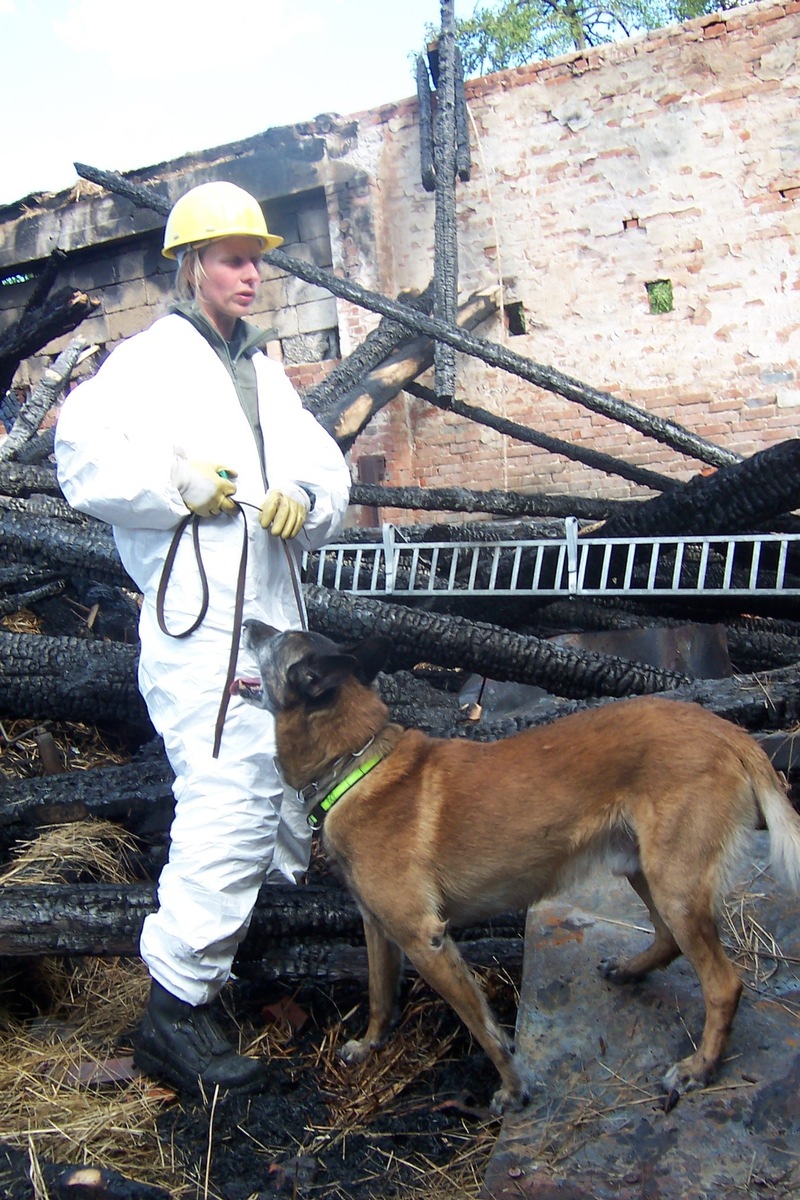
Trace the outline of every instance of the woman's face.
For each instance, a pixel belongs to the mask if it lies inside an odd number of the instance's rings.
[[[236,319],[248,314],[256,298],[260,281],[261,244],[258,238],[247,236],[232,236],[212,242],[200,251],[202,269],[195,281],[195,297],[202,310],[227,341],[232,336]]]

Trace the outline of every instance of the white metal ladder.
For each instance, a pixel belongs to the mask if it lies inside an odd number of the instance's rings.
[[[476,596],[575,596],[800,595],[800,535],[689,536],[649,538],[578,538],[578,520],[566,518],[564,537],[541,540],[484,542],[405,542],[396,526],[384,525],[381,542],[330,545],[304,558],[306,580],[357,595],[406,597],[471,595]]]

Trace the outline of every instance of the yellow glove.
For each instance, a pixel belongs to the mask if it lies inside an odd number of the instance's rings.
[[[214,516],[222,512],[233,512],[236,506],[230,498],[236,493],[236,485],[233,481],[237,476],[237,472],[221,464],[196,460],[190,461],[181,455],[176,455],[171,474],[172,481],[180,493],[184,503],[189,510],[203,517]]]
[[[310,508],[310,501],[306,491],[294,483],[286,483],[270,488],[262,504],[259,518],[261,526],[275,536],[287,540],[297,536],[304,524]]]

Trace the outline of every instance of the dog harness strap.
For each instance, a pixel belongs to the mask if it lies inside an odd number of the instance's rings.
[[[360,764],[332,789],[314,808],[307,818],[307,822],[314,830],[320,826],[324,817],[334,806],[341,797],[383,760],[384,755],[378,754]]]

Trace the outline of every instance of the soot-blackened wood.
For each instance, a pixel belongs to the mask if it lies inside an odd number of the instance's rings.
[[[0,954],[61,953],[112,955],[137,954],[139,936],[145,916],[156,909],[156,886],[149,884],[84,884],[8,887],[0,889]],[[344,890],[335,886],[276,884],[261,888],[251,926],[254,936],[249,953],[257,957],[261,945],[312,938],[361,936],[362,919],[354,902]]]
[[[265,261],[370,310],[405,322],[412,328],[446,343],[461,351],[526,380],[546,391],[554,392],[589,409],[603,414],[703,462],[719,465],[738,461],[740,456],[710,443],[673,422],[646,412],[610,394],[591,387],[554,369],[535,362],[500,345],[477,337],[433,317],[405,312],[394,302],[355,283],[291,257],[280,250],[271,250],[265,256]]]
[[[37,602],[63,594],[65,583],[61,580],[54,580],[32,589],[8,592],[5,588],[0,595],[0,615],[8,615],[19,612],[22,608],[32,608]]]
[[[740,462],[720,468],[711,475],[698,475],[679,488],[611,516],[593,536],[608,537],[733,534],[739,532],[754,532],[778,517],[800,507],[800,439],[791,439],[763,450]]]
[[[149,187],[143,187],[133,183],[118,173],[106,171],[75,161],[73,165],[78,176],[99,185],[116,194],[131,200],[138,205],[155,211],[166,217],[169,213],[172,205],[170,200]]]
[[[607,501],[538,493],[524,493],[498,490],[476,491],[459,487],[438,488],[396,487],[356,483],[351,486],[350,503],[368,506],[462,513],[473,512],[484,512],[511,518],[524,516],[565,517],[571,516],[591,520],[602,519],[597,515],[602,512],[609,514],[624,502]]]
[[[55,432],[55,426],[38,433],[18,449],[15,460],[19,463],[33,465],[43,463],[54,452]]]
[[[454,0],[440,0],[441,14],[441,28],[438,41],[436,96],[437,103],[434,124],[435,187],[434,238],[434,310],[437,316],[451,326],[456,323],[458,287],[458,250],[456,208],[456,181],[457,173],[455,23]],[[435,388],[437,396],[447,404],[455,395],[456,357],[455,348],[438,340],[435,346]]]
[[[502,627],[361,598],[355,598],[307,584],[305,591],[311,627],[340,642],[378,632],[392,639],[392,665],[409,667],[420,661],[479,672],[491,678],[536,684],[557,695],[574,698],[650,693],[670,689],[685,681],[685,676],[608,656],[582,653],[508,631]]]
[[[454,399],[449,403],[443,404],[431,389],[417,383],[409,383],[405,390],[410,394],[435,406],[446,409],[524,443],[533,445],[607,474],[620,477],[657,492],[667,492],[682,485],[661,474],[626,462],[588,447],[566,441],[524,426],[477,406]]]
[[[413,379],[431,366],[434,359],[434,344],[431,339],[423,336],[403,343],[341,395],[319,417],[320,422],[334,437],[344,451],[350,448],[358,435],[377,412],[402,391]],[[472,329],[497,311],[497,287],[492,287],[469,297],[458,309],[456,318],[458,327]]]
[[[24,514],[32,518],[43,518],[49,521],[54,518],[61,521],[66,521],[72,524],[83,526],[87,524],[87,518],[69,506],[67,502],[59,497],[51,495],[33,495],[25,498],[15,497],[4,497],[0,494],[0,513],[16,512]]]
[[[154,735],[135,681],[139,647],[67,637],[62,638],[0,632],[0,716],[7,718],[51,719],[80,722],[126,731],[138,739],[148,739]]]
[[[136,956],[144,917],[156,910],[156,890],[153,885],[59,884],[0,888],[0,956],[17,957],[48,955]],[[359,910],[347,892],[336,886],[298,886],[278,884],[260,889],[249,930],[237,954],[235,964],[265,975],[301,981],[307,979],[366,978],[363,925]],[[468,959],[489,965],[497,955],[510,964],[522,953],[524,924],[523,914],[510,914],[462,932],[458,938]]]
[[[23,446],[35,436],[43,420],[64,390],[76,364],[84,357],[88,349],[88,344],[83,338],[77,337],[60,353],[53,364],[46,367],[26,403],[21,410],[5,440],[0,446],[0,461],[11,461]]]
[[[100,581],[136,590],[135,586],[122,566],[109,526],[90,517],[77,520],[58,520],[30,515],[18,512],[1,512],[0,517],[0,552],[5,563],[28,563],[50,567],[63,573],[89,575]],[[24,468],[29,472],[37,468]]]
[[[97,308],[99,301],[82,292],[66,286],[52,294],[41,306],[25,314],[0,337],[0,394],[4,394],[10,386],[20,362],[36,353],[54,339],[70,333]]]
[[[21,463],[0,463],[0,494],[15,497],[26,497],[35,494],[44,494],[61,497],[62,493],[54,469],[48,466],[32,465],[25,465]]]
[[[168,829],[174,807],[172,791],[173,774],[165,757],[159,754],[153,761],[141,761],[80,771],[75,770],[43,778],[0,781],[0,843],[8,843],[36,827],[94,819],[116,821],[133,832],[144,833]]]
[[[378,326],[368,334],[356,349],[331,370],[325,378],[305,392],[303,398],[304,405],[321,420],[330,408],[337,405],[341,397],[350,391],[369,372],[380,364],[402,343],[408,343],[414,338],[406,327],[388,318],[382,318]],[[430,312],[432,301],[432,284],[419,294],[402,293],[397,297],[397,302],[419,311]]]
[[[424,191],[434,192],[436,184],[436,168],[434,152],[433,119],[433,102],[427,58],[420,53],[416,60],[416,77],[417,95],[419,108],[420,176]]]
[[[236,959],[233,970],[242,977],[304,981],[319,980],[330,982],[341,980],[352,980],[366,984],[369,975],[366,947],[330,941],[308,941],[291,945],[264,946],[259,956],[250,957],[247,939]],[[525,945],[523,935],[464,940],[456,936],[460,951],[467,962],[473,966],[517,971],[522,964]],[[405,978],[412,978],[417,974],[414,968],[405,958],[402,967]]]

